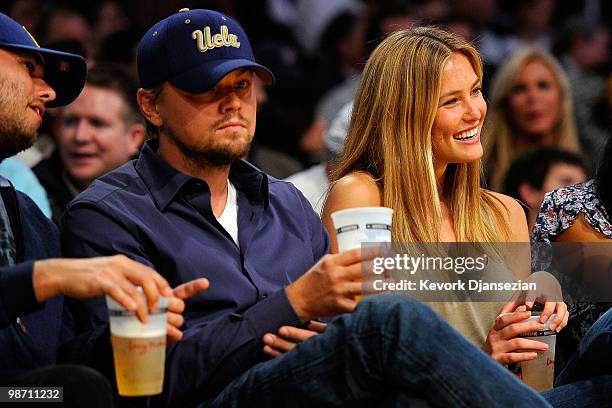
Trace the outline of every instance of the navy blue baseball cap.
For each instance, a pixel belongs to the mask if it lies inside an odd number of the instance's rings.
[[[239,68],[251,68],[267,84],[274,83],[274,76],[270,70],[256,62],[246,33],[237,21],[216,11],[201,9],[182,9],[177,13],[162,20],[149,29],[140,42],[137,55],[137,63],[140,88],[152,88],[168,80],[173,86],[190,93],[202,93],[209,90],[227,74]]]
[[[86,62],[81,56],[40,47],[32,35],[21,24],[0,12],[0,48],[20,50],[40,54],[44,61],[44,74],[43,78],[54,90],[56,94],[56,99],[47,103],[46,107],[56,107],[68,104],[74,100],[80,93],[84,86],[87,73]]]

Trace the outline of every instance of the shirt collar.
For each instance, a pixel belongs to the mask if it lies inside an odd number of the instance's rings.
[[[245,193],[250,200],[264,205],[266,209],[269,204],[269,193],[268,176],[256,167],[244,160],[240,159],[233,162],[230,168],[229,179],[231,183],[235,186],[236,190]]]
[[[157,208],[163,211],[188,181],[196,178],[184,174],[174,168],[162,159],[157,153],[159,142],[156,138],[146,142],[142,148],[135,166],[137,172],[143,180],[150,192]],[[243,160],[237,160],[231,165],[229,179],[235,187],[237,191],[242,192],[252,201],[262,203],[266,208],[269,204],[268,179],[267,175],[249,163]]]

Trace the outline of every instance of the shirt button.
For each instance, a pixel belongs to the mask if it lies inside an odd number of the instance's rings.
[[[262,299],[266,299],[268,296],[268,294],[262,294],[261,297]]]
[[[16,323],[19,328],[24,334],[28,334],[28,331],[26,327],[21,320],[20,317],[17,317],[16,319]]]

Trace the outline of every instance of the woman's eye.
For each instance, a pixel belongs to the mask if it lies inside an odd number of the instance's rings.
[[[474,95],[478,95],[482,93],[482,88],[480,87],[478,87],[476,88],[472,91],[473,96]]]
[[[550,82],[546,81],[538,81],[537,85],[539,89],[544,90],[546,90],[550,88],[551,86]]]
[[[443,103],[443,106],[446,106],[451,105],[457,102],[457,98],[454,98],[450,99]]]
[[[522,84],[516,84],[516,85],[512,87],[511,93],[515,95],[525,92],[527,88],[526,85]]]

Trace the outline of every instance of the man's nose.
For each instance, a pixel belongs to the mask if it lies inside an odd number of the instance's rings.
[[[239,110],[241,106],[241,101],[239,95],[234,91],[229,91],[223,98],[220,104],[221,113],[225,113],[231,111]]]
[[[56,99],[56,93],[53,88],[49,85],[47,83],[44,79],[40,78],[35,79],[36,85],[36,97],[42,100],[45,104],[50,102]]]
[[[92,136],[92,128],[85,118],[80,118],[74,129],[74,141],[78,143],[85,143],[89,142]]]

